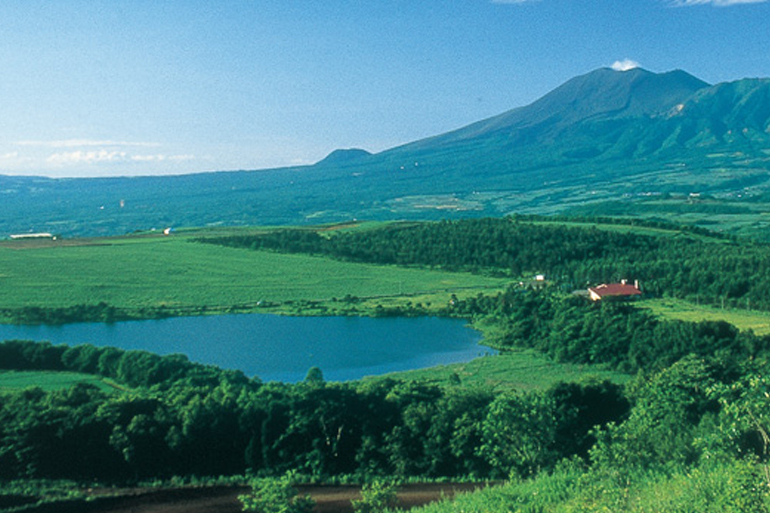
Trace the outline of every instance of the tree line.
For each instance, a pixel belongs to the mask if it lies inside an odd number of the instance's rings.
[[[13,323],[30,325],[39,324],[54,325],[78,322],[98,322],[111,323],[121,321],[141,319],[160,319],[169,317],[175,314],[190,312],[179,308],[170,308],[165,306],[133,308],[129,309],[116,307],[103,301],[95,304],[80,304],[63,307],[50,307],[28,306],[16,308],[0,308],[0,317],[12,320]],[[204,313],[206,307],[199,307],[199,313]]]
[[[565,463],[607,472],[651,470],[683,471],[706,462],[743,461],[766,466],[768,459],[766,436],[770,428],[769,381],[759,360],[726,363],[717,358],[688,355],[664,369],[640,373],[630,386],[622,387],[606,382],[560,383],[543,392],[495,394],[486,389],[382,379],[368,382],[326,383],[316,371],[300,384],[262,383],[233,372],[187,363],[183,358],[87,346],[54,346],[44,343],[12,341],[0,344],[3,366],[30,369],[82,369],[115,376],[130,376],[135,386],[109,393],[84,384],[48,393],[39,388],[0,392],[0,479],[59,478],[121,482],[163,477],[250,474],[275,477],[291,470],[320,479],[346,475],[361,479],[418,477],[525,478],[564,468]]]
[[[661,236],[580,225],[554,223],[552,218],[518,217],[415,223],[399,223],[373,229],[329,233],[305,229],[285,229],[254,235],[202,238],[197,241],[234,247],[319,255],[351,261],[367,263],[433,267],[451,270],[501,274],[517,278],[543,273],[566,291],[628,278],[640,280],[645,293],[685,299],[706,304],[770,310],[770,245],[726,238],[698,229],[670,230]]]
[[[292,469],[317,478],[345,475],[364,476],[439,476],[507,477],[511,471],[510,461],[519,459],[520,446],[506,444],[506,436],[532,440],[539,450],[515,468],[525,476],[566,457],[585,457],[594,440],[592,426],[621,421],[630,409],[620,387],[607,382],[561,384],[541,393],[497,396],[488,390],[385,379],[369,382],[325,383],[318,372],[310,372],[306,381],[297,384],[267,383],[245,378],[241,373],[195,364],[178,355],[166,356],[85,345],[71,347],[24,341],[0,342],[0,361],[3,368],[21,370],[73,370],[111,377],[127,388],[108,393],[86,383],[50,393],[38,388],[0,392],[0,478],[55,478],[121,480],[174,476],[255,474],[276,476]],[[525,421],[519,413],[537,411],[540,427]]]
[[[581,296],[567,295],[549,290],[522,289],[510,286],[506,291],[493,296],[480,295],[466,299],[452,297],[448,311],[453,314],[465,317],[484,317],[496,327],[485,339],[485,343],[500,349],[531,348],[548,355],[557,361],[584,364],[600,364],[622,371],[632,373],[662,369],[689,355],[719,359],[724,364],[737,363],[750,359],[767,358],[770,354],[770,336],[760,336],[750,331],[741,331],[726,321],[709,321],[691,322],[661,319],[647,310],[635,307],[632,303],[609,301],[592,302]]]

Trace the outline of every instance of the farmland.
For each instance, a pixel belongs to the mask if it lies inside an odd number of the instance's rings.
[[[742,330],[751,330],[760,335],[770,335],[770,314],[760,311],[735,308],[727,309],[704,305],[700,305],[685,301],[671,298],[663,299],[649,299],[639,303],[639,307],[647,309],[665,318],[692,322],[724,320]]]
[[[102,303],[137,314],[142,308],[166,308],[175,313],[199,313],[267,309],[267,305],[283,306],[283,311],[296,311],[297,302],[313,302],[349,298],[347,303],[337,303],[341,310],[352,298],[362,299],[422,296],[446,303],[451,293],[466,295],[502,289],[507,283],[505,279],[460,273],[341,262],[321,257],[248,251],[212,245],[192,243],[188,235],[168,237],[131,237],[89,240],[80,244],[64,241],[31,244],[24,241],[2,243],[0,249],[0,309],[15,310],[27,307],[61,308]]]

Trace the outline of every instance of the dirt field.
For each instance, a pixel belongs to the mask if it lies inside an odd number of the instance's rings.
[[[161,490],[127,490],[118,496],[104,497],[77,505],[51,504],[25,511],[40,513],[74,511],[92,513],[235,513],[243,511],[237,498],[239,494],[247,493],[250,489],[246,488],[219,486],[215,487],[167,489]],[[310,495],[316,502],[315,513],[352,513],[351,500],[360,498],[359,487],[352,486],[297,486],[300,495]],[[399,502],[398,507],[405,509],[429,503],[445,497],[451,497],[456,493],[471,491],[487,485],[466,483],[460,484],[410,484],[401,486],[398,494]]]

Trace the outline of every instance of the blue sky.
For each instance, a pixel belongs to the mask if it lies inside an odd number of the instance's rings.
[[[336,148],[360,147],[375,152],[453,129],[529,103],[573,77],[624,60],[658,72],[681,68],[712,84],[747,77],[770,77],[770,3],[765,0],[308,0],[265,1],[261,0],[3,0],[0,4],[0,174],[34,174],[52,176],[140,175],[265,168],[314,163]]]

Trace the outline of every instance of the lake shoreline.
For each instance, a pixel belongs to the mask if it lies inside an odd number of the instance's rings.
[[[56,344],[74,345],[88,343],[97,346],[112,346],[127,350],[143,350],[161,354],[181,353],[193,361],[238,370],[266,381],[296,382],[302,380],[311,367],[319,367],[328,381],[346,381],[403,370],[410,370],[452,363],[466,362],[478,356],[482,335],[464,319],[426,316],[416,317],[306,316],[267,315],[261,313],[201,316],[107,323],[82,323],[59,325],[0,325],[0,339],[43,340]]]

